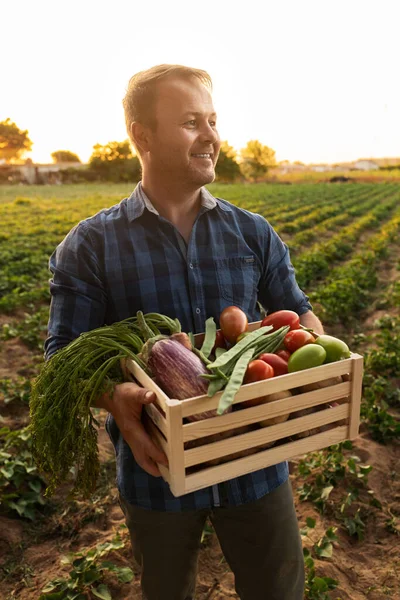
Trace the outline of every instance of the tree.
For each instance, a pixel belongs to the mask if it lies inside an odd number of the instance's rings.
[[[4,121],[0,122],[0,158],[4,159],[8,162],[21,158],[24,153],[30,151],[33,144],[31,140],[29,139],[27,130],[23,131],[13,122],[8,118]]]
[[[236,160],[236,152],[233,147],[229,145],[227,141],[221,141],[221,147],[219,157],[215,168],[216,174],[216,178],[218,181],[229,182],[233,181],[241,176],[240,168]]]
[[[97,144],[93,147],[93,152],[89,160],[89,165],[91,172],[95,174],[96,178],[104,180],[117,182],[122,181],[130,182],[140,180],[141,168],[139,160],[132,152],[130,145],[129,140],[122,141],[124,142],[112,141],[105,145]]]
[[[240,167],[242,172],[245,177],[253,181],[255,181],[264,176],[268,173],[269,168],[276,166],[275,151],[267,146],[263,145],[257,140],[252,140],[247,143],[247,146],[240,151],[241,161]]]
[[[133,158],[133,155],[129,140],[122,141],[124,142],[112,141],[105,145],[97,144],[93,147],[93,152],[90,158],[89,162],[99,160],[103,162],[108,161],[120,160],[125,159],[129,159]]]
[[[52,159],[55,163],[68,162],[74,163],[79,162],[81,162],[80,159],[77,154],[74,153],[70,151],[64,150],[59,150],[52,153],[51,154]]]

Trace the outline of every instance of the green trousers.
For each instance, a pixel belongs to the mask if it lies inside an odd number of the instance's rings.
[[[234,507],[222,507],[206,510],[175,512],[150,511],[128,504],[120,497],[120,501],[130,533],[135,559],[141,567],[141,586],[144,600],[195,600],[195,593],[198,556],[202,532],[207,518],[211,520],[225,557],[235,577],[235,588],[241,600],[303,600],[304,588],[304,565],[301,541],[290,481],[288,480],[272,492],[254,502]]]

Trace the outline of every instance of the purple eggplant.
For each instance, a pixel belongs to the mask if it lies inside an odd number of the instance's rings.
[[[156,381],[160,388],[172,399],[184,400],[193,397],[207,394],[208,385],[209,381],[199,375],[208,373],[206,367],[199,357],[177,340],[170,338],[157,340],[152,347],[148,359],[148,366]],[[189,417],[189,421],[193,421],[215,416],[217,411],[213,410]]]

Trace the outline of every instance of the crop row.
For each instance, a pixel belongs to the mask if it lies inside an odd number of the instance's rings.
[[[336,231],[341,225],[351,226],[354,219],[367,213],[372,207],[376,206],[376,199],[370,196],[363,201],[358,202],[351,206],[345,207],[337,214],[317,224],[313,227],[297,232],[288,242],[292,255],[298,252],[301,247],[314,241],[318,238],[321,238],[332,231]]]
[[[332,236],[328,241],[313,245],[309,250],[293,258],[293,263],[296,271],[296,275],[300,288],[307,289],[316,282],[323,280],[330,272],[332,268],[332,264],[337,261],[341,261],[351,255],[354,251],[355,244],[366,230],[376,228],[398,205],[399,199],[398,195],[393,195],[384,203],[379,205],[372,211],[351,224],[343,228],[339,233]]]
[[[317,303],[320,308],[319,313],[324,322],[347,324],[360,319],[360,312],[366,309],[371,301],[371,296],[376,288],[378,281],[377,272],[380,260],[387,256],[390,244],[398,244],[400,233],[400,208],[390,221],[383,225],[380,231],[368,239],[361,249],[346,263],[331,270],[329,275],[310,295],[311,302]]]
[[[280,231],[288,233],[294,233],[314,226],[329,218],[339,214],[349,206],[351,207],[356,206],[360,203],[360,196],[350,202],[342,199],[334,204],[331,203],[324,207],[317,206],[311,213],[300,217],[283,225],[280,229]],[[394,186],[392,187],[388,186],[367,194],[370,196],[368,197],[375,196],[377,202],[379,202],[381,198],[385,198],[392,195],[393,191],[398,189]],[[364,196],[361,198],[364,200]]]
[[[342,188],[329,188],[329,187],[316,192],[308,189],[306,194],[299,194],[294,198],[286,202],[281,200],[280,204],[271,206],[270,204],[259,204],[255,207],[257,211],[264,216],[275,225],[290,222],[299,216],[303,216],[315,210],[316,207],[320,207],[334,205],[338,203],[342,203],[346,204],[354,199],[361,198],[366,194],[371,194],[371,189],[363,190],[363,188],[352,188],[348,187]]]

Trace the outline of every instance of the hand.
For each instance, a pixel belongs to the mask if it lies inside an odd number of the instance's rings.
[[[126,382],[115,386],[114,393],[109,407],[109,411],[113,416],[124,439],[130,447],[134,457],[139,466],[151,475],[157,477],[161,476],[157,463],[168,466],[168,461],[166,456],[153,441],[145,429],[141,420],[143,405],[152,403],[156,400],[156,396],[154,392],[145,389],[132,382]]]

